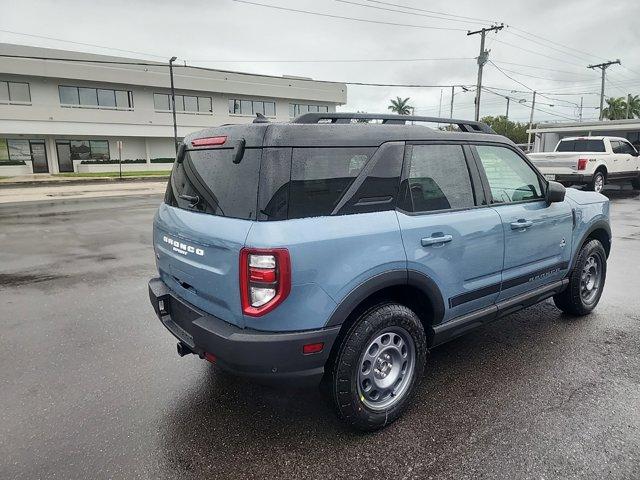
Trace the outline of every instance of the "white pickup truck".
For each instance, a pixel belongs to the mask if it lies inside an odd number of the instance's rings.
[[[533,153],[528,155],[534,164],[547,179],[557,181],[565,185],[586,184],[589,189],[600,192],[606,183],[630,181],[635,189],[640,189],[640,158],[638,152],[626,138],[605,136],[571,137],[564,138],[558,143],[554,152]]]

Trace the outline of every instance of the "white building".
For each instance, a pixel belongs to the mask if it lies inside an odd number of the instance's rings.
[[[626,138],[638,148],[640,144],[640,119],[627,119],[623,120],[612,120],[583,122],[539,124],[534,128],[530,130],[535,137],[533,152],[542,152],[553,151],[558,143],[562,138],[576,136],[613,136]]]
[[[81,172],[116,170],[119,156],[118,141],[122,142],[123,170],[156,170],[169,168],[175,154],[168,64],[75,52],[6,44],[0,45],[0,83],[0,176],[36,173]],[[203,128],[229,123],[251,122],[258,112],[276,121],[286,121],[299,113],[335,111],[336,105],[346,104],[346,84],[314,81],[306,78],[266,76],[218,70],[174,67],[178,137]],[[71,60],[96,60],[128,63],[91,63]],[[154,65],[134,65],[135,61]]]

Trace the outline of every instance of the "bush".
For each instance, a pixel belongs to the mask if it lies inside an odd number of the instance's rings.
[[[0,161],[0,166],[19,166],[26,165],[25,161],[13,160],[2,160],[4,161]]]
[[[119,164],[120,162],[116,159],[109,159],[107,160],[85,160],[81,161],[81,164]],[[146,163],[146,159],[123,159],[121,164],[135,164]]]
[[[175,158],[171,157],[160,157],[156,158],[152,158],[151,160],[151,163],[173,163],[175,160]]]

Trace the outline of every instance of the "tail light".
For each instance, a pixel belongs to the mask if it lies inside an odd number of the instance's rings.
[[[578,162],[578,170],[586,170],[588,159],[579,159]]]
[[[240,252],[240,290],[243,314],[251,316],[261,316],[271,311],[286,299],[291,290],[291,270],[289,253],[287,249],[257,249],[243,248]]]

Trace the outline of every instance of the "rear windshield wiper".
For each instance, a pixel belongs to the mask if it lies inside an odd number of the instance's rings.
[[[179,197],[180,198],[189,202],[190,202],[189,208],[194,208],[199,204],[201,200],[199,196],[195,196],[184,194],[180,194]]]

